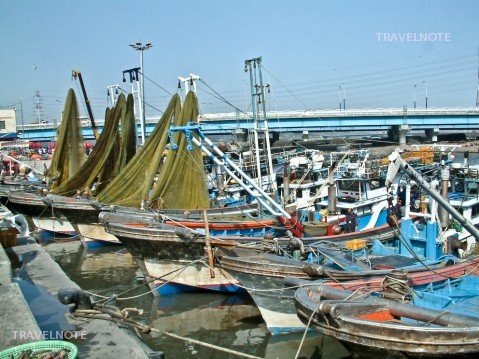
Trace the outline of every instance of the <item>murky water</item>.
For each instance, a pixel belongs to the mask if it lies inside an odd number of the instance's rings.
[[[86,252],[79,242],[48,244],[45,248],[59,264],[69,277],[85,290],[104,296],[118,294],[120,298],[132,298],[125,300],[118,300],[111,302],[121,308],[134,307],[144,310],[144,314],[135,318],[164,332],[173,333],[178,336],[188,338],[222,347],[229,350],[265,358],[294,358],[300,346],[299,358],[345,358],[350,356],[347,350],[333,338],[324,337],[315,333],[308,334],[303,342],[301,332],[293,335],[270,336],[258,310],[248,295],[236,296],[207,292],[185,294],[163,297],[154,297],[149,291],[148,287],[137,280],[138,268],[135,261],[129,253],[120,246],[105,247],[95,252]],[[238,358],[236,355],[158,333],[146,334],[141,338],[152,350],[164,352],[167,359],[174,358]],[[119,294],[136,287],[137,288],[127,293]]]

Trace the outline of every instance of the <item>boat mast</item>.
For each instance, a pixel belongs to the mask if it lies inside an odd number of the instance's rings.
[[[178,77],[178,88],[181,89],[183,85],[185,89],[185,98],[186,96],[190,90],[190,86],[192,87],[191,91],[195,92],[196,94],[196,81],[201,79],[200,78],[200,77],[191,73],[190,72],[190,76],[186,78],[180,77]],[[183,102],[183,97],[182,100]]]
[[[258,186],[262,187],[261,165],[259,149],[259,133],[262,132],[264,134],[266,146],[266,153],[268,160],[268,165],[267,169],[271,192],[275,193],[277,188],[275,183],[272,162],[268,125],[266,115],[266,109],[263,83],[262,78],[261,65],[262,57],[245,60],[245,71],[250,73],[250,81],[254,129],[254,135],[256,151],[256,160],[258,175]],[[253,70],[256,74],[256,68],[258,69],[259,85],[256,81],[256,76],[253,76]],[[257,115],[261,104],[262,116]]]
[[[130,88],[130,92],[133,96],[137,95],[138,99],[137,104],[138,102],[138,107],[140,126],[142,141],[141,145],[145,144],[144,143],[144,134],[143,129],[144,131],[143,112],[141,98],[139,79],[139,75],[140,67],[130,69],[122,71],[123,77],[123,82],[126,82],[125,74],[129,74]],[[135,126],[137,146],[138,148],[138,132],[136,126]],[[137,112],[135,105],[134,109],[135,117]],[[136,89],[134,88],[136,84]]]

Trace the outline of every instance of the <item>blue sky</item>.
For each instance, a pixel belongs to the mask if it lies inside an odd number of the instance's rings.
[[[417,107],[424,107],[427,83],[428,107],[475,107],[478,76],[479,2],[474,0],[401,1],[381,0],[295,0],[232,1],[226,0],[135,0],[64,0],[0,0],[0,108],[18,107],[21,98],[25,124],[34,120],[35,93],[39,91],[42,103],[42,119],[52,121],[60,116],[68,89],[73,86],[79,98],[82,113],[87,113],[81,102],[79,84],[71,79],[72,69],[81,70],[95,118],[103,118],[107,102],[107,86],[118,84],[127,92],[129,87],[122,80],[122,71],[139,66],[139,53],[127,45],[135,42],[152,43],[154,47],[144,52],[146,109],[147,116],[159,115],[177,88],[178,76],[199,75],[205,83],[198,83],[198,96],[202,113],[234,112],[234,108],[213,95],[212,89],[242,111],[248,109],[249,93],[249,74],[244,73],[244,60],[261,56],[263,65],[263,80],[271,85],[272,90],[268,97],[268,110],[335,109],[339,107],[339,85],[345,93],[346,108],[362,108],[413,107],[415,92]],[[412,41],[421,34],[428,34],[430,41]]]

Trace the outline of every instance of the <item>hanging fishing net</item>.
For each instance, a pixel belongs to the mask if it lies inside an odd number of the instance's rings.
[[[122,93],[118,99],[116,106],[111,109],[106,110],[104,127],[92,152],[80,169],[75,175],[51,192],[68,196],[76,195],[78,192],[89,195],[96,195],[90,192],[91,187],[95,184],[95,191],[101,191],[110,181],[132,157],[135,149],[135,122],[133,112],[133,96],[130,94],[127,101]],[[119,126],[120,120],[122,124],[121,131],[121,141],[119,135]]]
[[[167,154],[164,165],[161,169],[159,177],[150,195],[152,201],[157,207],[168,209],[188,209],[209,208],[210,204],[206,181],[206,174],[204,168],[201,149],[195,145],[193,151],[188,150],[186,137],[183,132],[176,132],[174,136],[176,145],[178,143],[178,150],[174,151],[170,148]],[[195,93],[191,91],[187,96],[180,114],[175,122],[175,126],[184,126],[189,122],[197,122],[199,111],[198,101]]]
[[[150,190],[157,172],[161,163],[168,139],[167,132],[174,118],[180,114],[181,106],[181,101],[177,93],[170,101],[164,113],[153,131],[146,140],[144,145],[136,154],[128,164],[103,191],[98,194],[97,200],[102,203],[134,207],[139,208],[143,201],[147,199]]]
[[[54,189],[66,181],[75,174],[83,163],[84,159],[83,140],[81,133],[81,126],[79,122],[79,114],[77,101],[73,89],[69,89],[66,99],[61,123],[58,130],[57,139],[57,145],[54,152],[50,166],[46,172],[46,176],[52,179],[53,183],[50,189]]]
[[[124,113],[122,110],[121,123],[121,133],[120,150],[119,157],[116,163],[114,174],[118,174],[129,162],[133,158],[136,153],[137,146],[136,145],[136,140],[137,136],[136,129],[136,125],[134,113],[134,99],[132,94],[129,94],[126,103],[126,107]]]

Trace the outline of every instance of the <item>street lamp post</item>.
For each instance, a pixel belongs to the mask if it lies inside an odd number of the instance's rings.
[[[23,106],[22,99],[19,100],[20,104],[21,117],[22,131],[22,140],[26,139],[25,138],[25,132],[24,123],[23,110]]]
[[[339,108],[341,111],[342,107],[341,92],[341,85],[338,86],[339,96]]]
[[[425,85],[425,107],[427,110],[428,106],[428,92],[427,81],[423,81],[423,82]]]
[[[140,121],[141,127],[141,132],[142,144],[146,143],[145,142],[145,112],[144,89],[144,74],[143,55],[143,51],[148,49],[153,46],[151,43],[147,43],[144,45],[139,42],[130,45],[132,48],[140,52],[140,61],[141,75],[140,82],[141,92],[139,95],[139,100],[140,106],[142,110],[142,113]]]
[[[346,108],[346,95],[344,83],[343,82],[341,86],[343,90],[343,110],[347,109]]]
[[[417,87],[416,83],[413,88],[414,98],[414,108],[416,108],[416,85]]]

